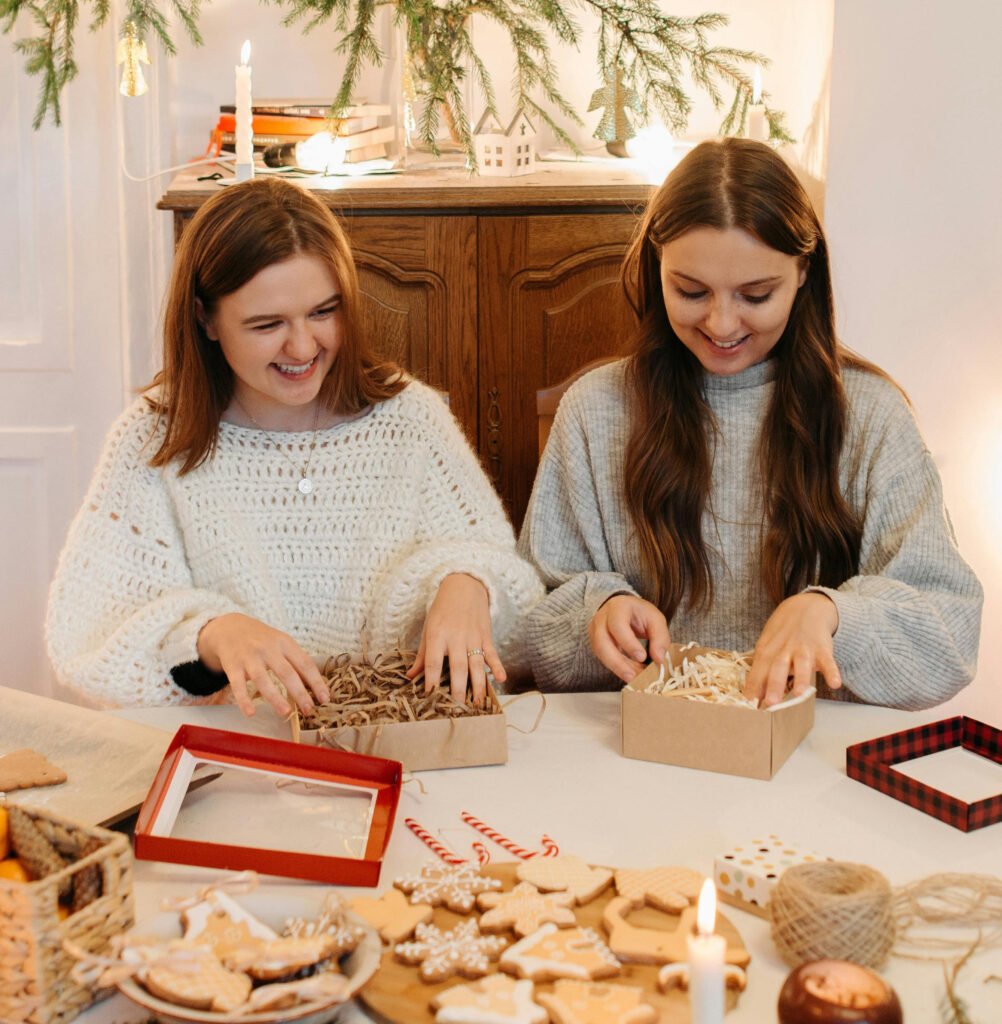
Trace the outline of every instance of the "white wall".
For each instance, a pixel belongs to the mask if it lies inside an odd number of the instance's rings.
[[[962,550],[979,574],[986,592],[980,665],[976,682],[959,700],[962,707],[1002,726],[1002,630],[1002,425],[1002,139],[998,109],[1002,77],[996,46],[1002,35],[1002,6],[994,0],[967,0],[962,9],[949,0],[924,0],[920,12],[910,0],[838,0],[835,13],[826,222],[832,248],[840,328],[844,341],[887,369],[907,390],[944,480],[947,502]]]

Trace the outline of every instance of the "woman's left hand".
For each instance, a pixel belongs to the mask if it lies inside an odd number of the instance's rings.
[[[768,707],[782,700],[787,690],[788,681],[792,678],[792,693],[797,696],[813,685],[816,672],[820,672],[831,689],[838,689],[842,685],[839,670],[834,658],[832,638],[838,626],[838,611],[833,601],[823,593],[810,592],[792,596],[779,604],[767,621],[755,646],[752,664],[744,688],[744,697],[758,701],[761,707]]]
[[[472,690],[473,704],[482,707],[486,694],[486,667],[490,669],[497,681],[503,683],[507,675],[493,644],[488,592],[480,581],[466,574],[450,574],[444,578],[428,612],[417,656],[406,676],[412,679],[425,670],[425,693],[432,693],[440,684],[444,658],[448,656],[451,694],[458,703],[465,700],[468,677]]]

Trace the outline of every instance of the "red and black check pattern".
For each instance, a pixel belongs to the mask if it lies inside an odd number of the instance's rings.
[[[958,746],[1002,765],[1002,730],[964,716],[958,716],[853,745],[846,749],[846,771],[850,777],[966,832],[1002,822],[1002,794],[968,803],[900,773],[892,766],[897,763]]]

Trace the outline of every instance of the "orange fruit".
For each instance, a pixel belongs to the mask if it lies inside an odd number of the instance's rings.
[[[10,854],[8,811],[4,806],[0,805],[0,860],[4,859]]]
[[[0,861],[0,878],[8,881],[26,883],[31,881],[30,876],[19,860],[12,858]]]

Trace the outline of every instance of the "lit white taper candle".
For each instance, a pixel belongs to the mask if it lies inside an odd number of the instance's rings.
[[[723,1024],[725,1009],[725,971],[726,939],[713,933],[716,914],[716,891],[711,879],[706,879],[701,890],[697,910],[697,934],[688,938],[689,992],[692,1024]]]
[[[765,114],[765,107],[761,100],[762,82],[761,67],[755,67],[754,72],[752,96],[748,111],[747,137],[754,140],[765,142],[769,141],[769,128]]]
[[[249,64],[251,45],[248,39],[243,45],[241,52],[241,63],[235,67],[235,122],[236,176],[238,180],[247,180],[254,175],[253,154],[253,125],[251,83],[251,68]]]

